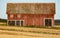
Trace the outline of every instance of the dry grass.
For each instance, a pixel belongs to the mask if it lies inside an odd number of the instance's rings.
[[[0,35],[0,38],[60,38],[60,36],[58,35],[52,35],[40,34],[40,37],[35,37],[29,36],[17,35]]]
[[[28,27],[30,28],[24,27],[18,27],[6,26],[0,26],[0,30],[4,30],[13,31],[25,32],[37,33],[49,34],[51,34],[60,35],[60,30],[55,29],[51,29],[39,28],[32,28]]]
[[[0,29],[0,38],[49,38],[47,37],[52,38],[60,38],[60,27],[58,26],[54,26],[55,28],[59,27],[59,29],[54,29],[42,28],[35,28],[25,27],[21,27],[9,26],[2,26],[1,24]]]
[[[0,30],[0,38],[49,38],[47,37],[52,38],[60,38],[60,35],[53,35],[47,34],[37,33],[25,32],[21,32],[17,31],[16,33],[16,31],[12,31]]]
[[[60,38],[60,35],[52,35],[48,34],[36,33],[25,32],[21,32],[9,31],[1,31],[0,29],[0,33],[1,32],[4,34],[0,34],[0,38]],[[13,34],[15,35],[10,35]],[[6,32],[6,33],[5,34],[5,32]],[[8,34],[7,35],[7,33],[8,33]],[[9,34],[10,33],[12,34]]]

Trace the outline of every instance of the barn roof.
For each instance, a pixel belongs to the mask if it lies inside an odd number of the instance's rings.
[[[55,14],[55,3],[7,3],[7,14],[13,13],[16,14],[16,13],[23,14]]]

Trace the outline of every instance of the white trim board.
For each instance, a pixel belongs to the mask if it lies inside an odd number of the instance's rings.
[[[16,25],[16,21],[23,21],[23,26],[24,24],[24,20],[7,20],[7,26],[8,24],[9,26],[8,21],[15,21],[15,27]],[[21,24],[20,25],[21,27]]]
[[[45,19],[51,19],[52,20],[54,18],[44,18],[44,27],[45,25]],[[53,21],[51,21],[52,25],[53,27]]]

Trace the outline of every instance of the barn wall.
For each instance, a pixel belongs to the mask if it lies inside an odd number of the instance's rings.
[[[13,18],[10,18],[11,13],[10,15],[9,13],[8,16],[8,20],[24,20],[24,25],[32,25],[41,26],[42,25],[43,27],[44,23],[44,18],[52,18],[52,25],[54,25],[54,14],[12,14],[13,15]],[[20,18],[17,17],[17,15],[20,15]]]

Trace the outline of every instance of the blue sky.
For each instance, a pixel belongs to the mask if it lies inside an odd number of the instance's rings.
[[[6,7],[7,3],[12,3],[10,2],[15,3],[20,3],[29,2],[33,2],[31,3],[36,2],[40,2],[38,3],[42,2],[42,3],[46,2],[50,3],[48,2],[55,2],[56,4],[56,13],[54,17],[54,19],[60,19],[60,0],[0,0],[0,18],[5,19],[7,19],[6,11],[7,5]]]

